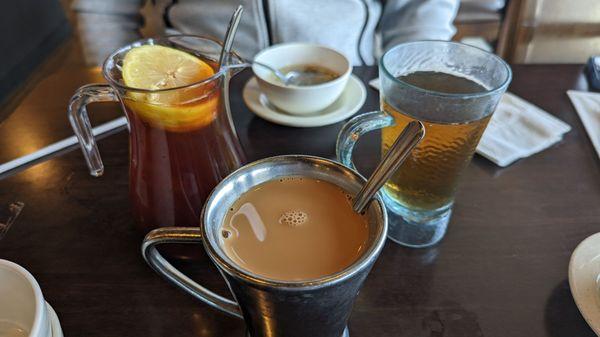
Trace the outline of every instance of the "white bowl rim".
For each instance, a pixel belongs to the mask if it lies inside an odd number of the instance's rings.
[[[576,286],[578,284],[577,279],[580,279],[585,276],[578,276],[585,272],[576,268],[576,261],[582,259],[581,255],[584,255],[585,250],[590,250],[590,246],[594,247],[595,242],[600,240],[600,232],[590,235],[580,242],[573,251],[569,260],[568,271],[568,281],[570,290],[575,303],[580,313],[590,328],[600,337],[600,321],[595,314],[598,313],[598,308],[594,312],[590,312],[587,298],[582,297],[581,293]],[[596,275],[596,279],[595,286],[597,286],[600,281],[600,275]],[[594,259],[589,261],[595,261]]]
[[[299,42],[291,42],[289,43],[281,43],[270,46],[262,50],[254,56],[254,60],[259,61],[259,58],[268,52],[273,52],[273,50],[284,47],[305,47],[325,49],[330,51],[338,55],[345,60],[346,64],[347,64],[346,69],[342,74],[333,80],[318,84],[303,86],[299,86],[291,85],[287,86],[260,76],[254,69],[261,66],[252,65],[252,69],[255,76],[268,83],[281,88],[297,90],[308,90],[322,88],[329,86],[335,85],[339,82],[346,81],[353,68],[348,58],[341,52],[331,47],[315,43]]]
[[[44,310],[46,310],[45,301],[39,285],[33,275],[24,268],[17,264],[8,260],[0,259],[0,268],[4,267],[4,268],[15,272],[25,278],[28,282],[32,289],[34,294],[35,304],[35,314],[33,324],[29,333],[29,336],[38,336],[42,329],[42,317],[44,317]]]

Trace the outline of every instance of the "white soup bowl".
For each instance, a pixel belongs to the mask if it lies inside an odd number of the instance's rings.
[[[352,70],[352,66],[347,58],[339,52],[327,47],[315,44],[303,43],[286,43],[272,46],[263,50],[256,55],[254,60],[278,69],[294,65],[315,65],[327,68],[340,75],[340,76],[330,81],[318,84],[305,86],[285,85],[276,79],[271,70],[256,64],[252,66],[253,71],[257,78],[260,89],[274,106],[291,114],[298,115],[308,115],[324,109],[333,103],[341,94],[345,88]]]

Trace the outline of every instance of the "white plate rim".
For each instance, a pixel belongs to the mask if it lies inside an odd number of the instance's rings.
[[[48,337],[63,337],[63,334],[59,319],[57,314],[51,305],[47,302],[46,303],[46,304],[48,315],[51,327],[51,336]]]
[[[595,279],[589,275],[584,275],[585,271],[578,270],[577,265],[580,261],[576,261],[584,258],[582,255],[590,250],[590,246],[597,251],[591,260],[585,261],[585,269],[591,268],[596,264],[600,264],[600,236],[599,232],[588,237],[578,244],[571,256],[569,263],[568,279],[571,292],[577,307],[587,323],[597,336],[600,336],[600,310],[599,275],[595,275]],[[591,291],[596,296],[589,297],[581,292]],[[583,281],[585,284],[583,290],[578,287]],[[587,273],[593,272],[590,269]],[[580,279],[584,277],[587,279]],[[588,262],[593,261],[593,263]]]
[[[330,113],[325,115],[307,116],[296,116],[280,113],[264,107],[262,103],[255,101],[261,97],[259,96],[254,99],[255,95],[250,90],[258,90],[258,84],[255,76],[252,76],[245,84],[243,90],[243,99],[247,107],[256,115],[272,123],[288,126],[297,127],[315,127],[328,125],[337,123],[354,115],[365,103],[367,94],[365,85],[362,82],[356,75],[352,74],[349,79],[348,83],[342,95],[346,94],[348,90],[353,90],[349,87],[353,86],[359,95],[356,95],[355,101],[349,109],[339,108],[340,112]]]

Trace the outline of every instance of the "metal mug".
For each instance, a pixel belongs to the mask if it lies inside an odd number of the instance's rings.
[[[383,202],[378,195],[368,208],[369,226],[368,248],[362,256],[350,266],[332,275],[325,275],[321,278],[304,281],[285,281],[269,279],[253,273],[238,266],[226,255],[219,243],[221,225],[231,205],[244,193],[261,183],[287,176],[302,176],[330,182],[353,194],[357,193],[366,181],[359,173],[336,162],[318,157],[299,155],[287,155],[263,159],[244,166],[231,174],[218,184],[206,202],[202,214],[202,220],[199,228],[172,227],[155,229],[146,236],[142,245],[142,254],[149,265],[158,273],[196,298],[233,316],[244,319],[249,335],[253,337],[337,337],[349,335],[346,326],[355,299],[365,279],[383,247],[387,232],[387,217]],[[203,242],[206,252],[220,271],[236,301],[219,296],[196,283],[175,268],[159,254],[156,248],[158,244],[173,243],[196,243]]]

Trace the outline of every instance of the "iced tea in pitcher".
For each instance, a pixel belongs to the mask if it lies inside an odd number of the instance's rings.
[[[244,156],[227,109],[227,93],[222,91],[230,75],[224,71],[219,72],[217,61],[221,47],[218,42],[196,36],[173,36],[164,38],[144,40],[118,50],[109,57],[104,65],[104,74],[111,86],[95,85],[83,87],[71,102],[70,111],[71,122],[80,140],[92,174],[100,175],[103,169],[95,144],[86,127],[85,102],[102,100],[119,100],[127,116],[130,135],[130,200],[136,222],[144,231],[163,226],[197,226],[204,201],[217,183],[244,162]]]

